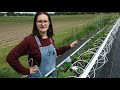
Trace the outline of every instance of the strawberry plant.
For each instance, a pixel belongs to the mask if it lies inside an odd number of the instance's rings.
[[[71,62],[65,62],[60,66],[56,68],[58,75],[57,77],[60,78],[68,77],[69,79],[69,77],[72,78],[79,77],[84,71],[84,70],[88,64],[89,64],[93,57],[96,53],[99,48],[102,44],[106,37],[110,31],[113,25],[110,24],[110,26],[108,26],[105,28],[100,32],[92,37],[86,45],[85,43],[85,46],[81,49],[77,51],[74,55],[70,56]],[[108,18],[104,18],[107,20],[103,23],[108,23]]]

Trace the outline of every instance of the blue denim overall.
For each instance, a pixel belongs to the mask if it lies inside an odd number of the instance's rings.
[[[50,37],[51,44],[47,46],[39,48],[39,49],[41,53],[41,62],[39,68],[39,69],[35,74],[29,75],[29,78],[39,78],[45,75],[50,71],[55,68],[56,64],[56,58],[57,56],[56,51],[52,43],[52,41]],[[39,38],[36,36],[34,36],[39,47],[41,46],[41,44]],[[54,72],[53,73],[52,72],[50,76],[53,77],[57,76],[57,74],[58,73]]]

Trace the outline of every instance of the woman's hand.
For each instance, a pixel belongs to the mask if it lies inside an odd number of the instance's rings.
[[[36,65],[32,67],[30,67],[30,74],[32,74],[36,73],[39,69],[40,68]]]
[[[76,46],[78,44],[78,40],[76,40],[70,44],[70,46],[71,48]]]

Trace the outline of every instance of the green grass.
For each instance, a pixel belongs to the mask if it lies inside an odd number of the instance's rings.
[[[101,15],[82,15],[70,16],[66,16],[62,15],[64,16],[52,16],[53,23],[55,23],[54,26],[57,22],[58,27],[60,24],[62,28],[62,31],[57,32],[56,30],[55,32],[55,36],[54,36],[56,47],[58,47],[70,44],[73,41],[77,39],[81,39],[81,40],[83,39],[91,33],[100,28],[97,27],[100,26],[97,22],[98,22],[101,17],[99,16]],[[15,43],[9,46],[4,46],[4,48],[0,48],[0,78],[18,78],[22,75],[18,73],[11,68],[6,61],[6,57],[7,55],[13,47],[14,47],[20,42],[16,42],[18,43]],[[17,22],[21,23],[23,22],[27,22],[32,23],[33,21],[33,17],[14,17],[13,21],[14,23]],[[19,59],[24,66],[27,67],[28,67],[27,58],[27,56],[22,56],[24,57],[20,57],[20,59]],[[6,17],[8,18],[2,17],[0,17],[0,21],[1,23],[4,22],[8,23],[9,21],[11,24],[12,17]],[[87,21],[85,20],[90,20],[89,24],[88,21],[85,25],[79,26],[75,26],[74,22],[75,24],[76,22],[74,21],[78,21],[81,20],[83,22]],[[62,26],[65,24],[65,25],[69,22],[73,22],[73,27],[72,25],[71,27],[72,24],[68,25],[67,29],[66,26]],[[102,17],[107,15],[102,14]],[[115,18],[115,16],[117,14],[113,14]],[[113,19],[112,15],[111,16]],[[59,30],[58,28],[57,30]],[[105,25],[105,22],[104,23]]]
[[[6,47],[8,48],[4,48],[0,49],[1,53],[0,51],[0,61],[1,59],[0,64],[0,78],[18,78],[22,76],[22,75],[18,73],[14,70],[12,68],[6,61],[6,59],[8,52],[11,52],[9,51],[17,45],[13,45],[11,46]],[[20,62],[24,65],[22,66],[28,67],[28,65],[27,61],[26,61],[28,57],[27,56],[23,56],[19,58]]]
[[[19,16],[21,17],[17,16],[12,16],[14,17],[6,16],[7,17],[0,16],[0,22],[32,22],[34,18],[33,16]]]

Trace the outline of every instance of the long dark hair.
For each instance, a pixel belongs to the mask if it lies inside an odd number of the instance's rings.
[[[44,14],[48,16],[49,24],[50,22],[49,27],[47,31],[47,35],[49,38],[53,36],[53,28],[50,16],[47,12],[36,12],[34,19],[33,29],[32,34],[34,35],[38,35],[39,33],[39,32],[36,25],[37,17],[42,14]]]

